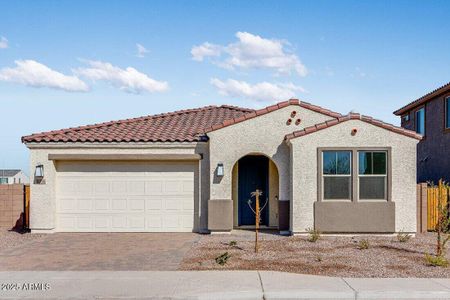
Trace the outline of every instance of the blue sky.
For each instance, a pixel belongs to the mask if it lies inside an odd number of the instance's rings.
[[[354,110],[395,124],[399,123],[392,111],[450,80],[450,41],[447,37],[450,30],[450,1],[194,1],[0,1],[0,104],[2,127],[0,131],[0,168],[21,168],[28,172],[28,151],[19,138],[30,133],[214,104],[230,104],[248,107],[263,107],[291,96],[343,113]],[[137,43],[142,46],[139,55]]]

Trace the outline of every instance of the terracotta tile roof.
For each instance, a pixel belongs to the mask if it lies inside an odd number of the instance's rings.
[[[296,105],[313,111],[327,115],[334,118],[338,118],[342,116],[341,114],[306,102],[300,101],[297,99],[292,99],[261,109],[250,112],[244,115],[227,120],[223,121],[222,123],[216,124],[206,129],[206,132],[210,132],[222,128],[247,120],[254,118],[258,116],[263,115],[290,105]]]
[[[289,140],[307,135],[336,125],[350,120],[360,120],[367,123],[386,129],[393,132],[413,138],[420,140],[422,139],[422,136],[413,131],[412,131],[386,123],[382,121],[374,119],[371,117],[366,116],[355,113],[350,113],[350,114],[322,123],[299,130],[285,136],[285,140]]]
[[[46,132],[44,132],[22,137],[22,143],[69,142],[191,142],[200,141],[205,139],[205,129],[229,119],[238,118],[254,110],[232,106],[223,105],[221,106],[208,106],[200,108],[184,110],[130,119],[116,121]]]
[[[440,95],[449,91],[450,91],[450,82],[442,86],[412,102],[395,111],[394,112],[395,115],[401,115],[410,110]]]

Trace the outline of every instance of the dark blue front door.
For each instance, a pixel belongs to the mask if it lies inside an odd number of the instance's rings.
[[[248,200],[251,199],[252,203],[251,205],[254,210],[255,207],[255,198],[250,194],[258,189],[262,191],[262,196],[260,196],[260,206],[262,207],[268,197],[268,167],[269,161],[267,157],[263,156],[253,156],[249,155],[244,157],[239,160],[238,169],[238,201],[239,205],[238,214],[238,226],[247,225],[255,225],[255,215],[248,205]],[[261,225],[268,225],[268,204],[261,213]]]

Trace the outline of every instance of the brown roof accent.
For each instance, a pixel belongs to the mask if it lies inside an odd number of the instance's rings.
[[[413,131],[412,131],[386,123],[382,121],[374,119],[372,117],[361,115],[358,113],[349,113],[349,114],[338,118],[333,120],[328,121],[305,128],[301,130],[296,131],[285,136],[285,140],[289,141],[290,140],[295,138],[304,136],[336,125],[350,120],[360,120],[367,123],[380,127],[393,132],[413,138],[420,140],[422,139],[422,136]]]
[[[410,110],[429,101],[438,96],[449,91],[450,91],[450,82],[446,84],[423,96],[420,98],[412,102],[393,112],[396,115],[401,115]]]
[[[341,114],[306,102],[300,101],[297,99],[291,99],[286,101],[254,111],[248,113],[242,116],[237,117],[212,126],[206,129],[206,132],[210,132],[219,129],[247,120],[260,116],[285,107],[291,105],[296,105],[319,113],[327,115],[331,117],[336,118],[342,117]]]
[[[206,140],[205,129],[215,125],[220,124],[226,120],[240,117],[254,110],[232,106],[223,105],[221,106],[208,106],[200,108],[183,110],[173,112],[122,120],[53,131],[38,133],[22,137],[22,143],[75,142],[193,142]]]

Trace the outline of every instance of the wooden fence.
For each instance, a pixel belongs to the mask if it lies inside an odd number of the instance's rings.
[[[428,231],[435,231],[438,220],[439,210],[439,201],[441,201],[442,207],[448,207],[449,189],[443,186],[438,186],[436,187],[428,187],[427,190],[427,227]]]
[[[441,203],[442,207],[448,208],[450,203],[450,188],[443,185],[439,186],[428,186],[425,182],[417,185],[417,232],[435,231],[438,220],[439,212],[439,198],[441,194]]]

